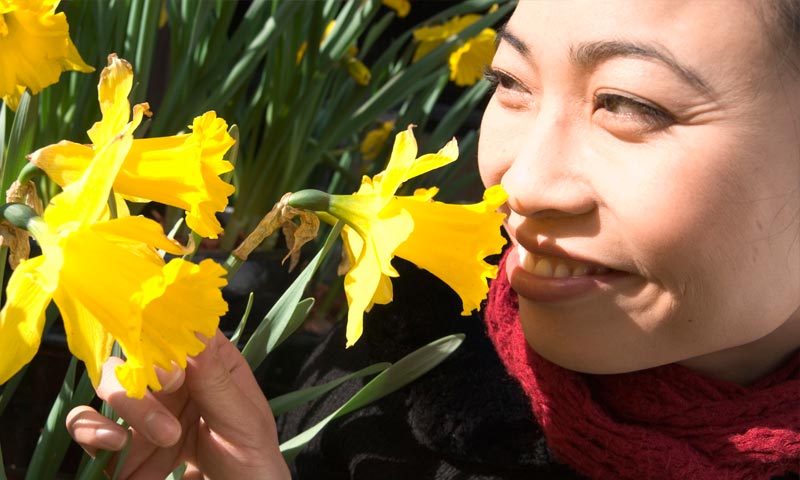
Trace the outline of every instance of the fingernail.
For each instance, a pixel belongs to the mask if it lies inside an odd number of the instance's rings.
[[[180,434],[180,426],[174,418],[160,411],[155,411],[148,415],[145,420],[145,424],[149,438],[158,445],[164,447],[168,447],[173,445],[178,441]]]
[[[99,447],[105,450],[116,451],[123,448],[127,441],[127,435],[121,431],[100,427],[95,431],[95,435],[99,443]]]
[[[173,393],[183,382],[183,369],[175,365],[174,364],[172,370],[166,371],[160,368],[157,369],[157,374],[162,385],[162,392],[167,393]]]

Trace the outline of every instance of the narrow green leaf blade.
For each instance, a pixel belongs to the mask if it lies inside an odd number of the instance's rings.
[[[295,391],[276,397],[270,399],[269,402],[273,415],[277,417],[305,403],[313,400],[321,396],[337,387],[343,383],[352,379],[359,378],[374,374],[383,371],[392,364],[387,362],[382,362],[371,365],[365,368],[322,384]]]
[[[254,293],[250,292],[246,306],[245,310],[239,323],[237,327],[231,337],[230,342],[237,346],[240,339],[244,330],[246,323],[251,311],[254,299]]]
[[[426,373],[440,363],[459,347],[464,338],[464,334],[456,334],[441,338],[409,354],[385,370],[361,389],[343,405],[324,419],[305,431],[280,445],[281,452],[287,462],[292,461],[299,451],[334,419],[367,405],[393,392]]]
[[[38,97],[32,96],[27,89],[21,99],[12,126],[4,161],[0,169],[1,178],[0,185],[2,192],[6,192],[20,171],[27,162],[26,155],[31,152],[37,123]]]
[[[331,232],[322,248],[273,306],[263,319],[250,338],[242,351],[252,369],[257,368],[263,361],[271,350],[277,344],[295,312],[307,285],[323,259],[329,253],[343,225],[339,221]]]

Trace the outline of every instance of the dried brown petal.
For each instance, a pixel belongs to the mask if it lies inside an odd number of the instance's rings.
[[[289,206],[285,202],[292,193],[287,193],[281,199],[262,219],[253,231],[247,236],[239,247],[232,254],[243,261],[268,237],[274,233],[280,227],[286,239],[289,251],[284,260],[290,258],[290,271],[296,266],[299,260],[300,249],[303,245],[316,237],[319,229],[319,219],[312,213]],[[299,224],[294,221],[295,217],[299,220]]]
[[[9,263],[12,269],[16,269],[20,262],[29,258],[30,254],[30,245],[29,241],[30,235],[25,229],[18,228],[3,220],[0,224],[0,246],[4,246],[8,247],[10,252]]]

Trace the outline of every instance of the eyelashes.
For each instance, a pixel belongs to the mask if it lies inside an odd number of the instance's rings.
[[[526,90],[521,82],[520,82],[512,76],[502,71],[486,65],[483,70],[483,76],[491,85],[494,90],[501,88],[511,90]]]
[[[646,124],[653,129],[660,128],[664,128],[675,123],[674,117],[665,110],[648,101],[631,96],[614,93],[598,93],[594,95],[593,106],[594,111],[603,110],[618,117],[621,120],[628,120],[641,122]]]
[[[591,101],[592,121],[604,128],[623,137],[641,136],[649,133],[663,130],[676,123],[675,117],[666,110],[655,103],[626,92],[608,91],[601,91],[594,94]],[[522,81],[503,70],[487,66],[483,72],[484,77],[489,83],[496,99],[505,109],[525,111],[536,107],[539,100],[536,89],[531,89]]]

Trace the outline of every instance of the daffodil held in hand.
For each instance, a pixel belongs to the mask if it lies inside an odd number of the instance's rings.
[[[154,366],[170,371],[174,365],[186,367],[186,358],[202,351],[205,344],[195,335],[214,336],[220,316],[228,310],[220,291],[226,283],[224,269],[210,259],[196,264],[178,258],[166,263],[155,251],[159,249],[178,255],[187,252],[182,246],[166,237],[161,226],[154,221],[136,216],[110,218],[107,203],[112,186],[134,143],[132,134],[146,110],[138,105],[132,121],[101,145],[96,143],[91,160],[82,175],[53,198],[41,217],[31,216],[25,225],[41,247],[42,255],[21,262],[9,279],[6,302],[0,314],[0,383],[4,383],[32,359],[38,349],[45,321],[45,308],[54,300],[62,316],[70,352],[85,363],[88,374],[95,387],[99,384],[102,364],[110,355],[113,342],[118,342],[127,360],[114,371],[130,397],[142,398],[148,387],[155,391],[161,388]]]

